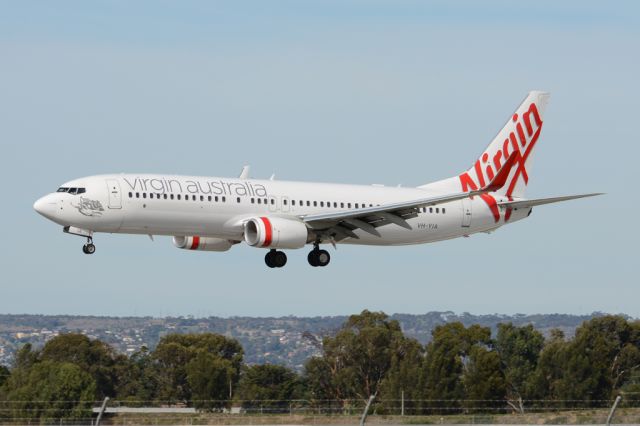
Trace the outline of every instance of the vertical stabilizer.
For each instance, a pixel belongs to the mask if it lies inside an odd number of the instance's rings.
[[[460,184],[462,191],[474,190],[484,186],[493,178],[502,167],[510,156],[515,153],[516,161],[505,186],[496,192],[503,195],[522,198],[529,180],[534,148],[539,138],[543,123],[544,114],[549,97],[548,93],[532,90],[470,169],[459,175]]]

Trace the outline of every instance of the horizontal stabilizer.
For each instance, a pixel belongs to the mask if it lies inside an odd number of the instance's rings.
[[[547,204],[566,201],[576,199],[595,196],[603,195],[603,193],[590,193],[588,194],[583,194],[566,196],[547,198],[534,199],[503,202],[499,202],[498,205],[502,207],[511,208],[524,208]]]

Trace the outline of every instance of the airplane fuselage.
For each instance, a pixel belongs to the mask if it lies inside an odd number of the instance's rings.
[[[70,226],[93,232],[210,237],[242,241],[243,233],[242,222],[249,218],[259,216],[272,216],[288,218],[328,212],[351,210],[437,195],[425,189],[380,186],[376,185],[358,185],[205,177],[132,174],[91,176],[67,182],[60,188],[76,189],[76,193],[54,192],[38,200],[36,209],[53,221],[63,226]],[[397,226],[381,227],[379,237],[358,229],[353,231],[359,238],[346,238],[339,243],[374,245],[396,245],[417,244],[443,240],[493,230],[505,222],[496,223],[486,205],[479,197],[420,208],[417,216],[406,220],[412,229]],[[530,209],[523,209],[512,214],[509,223],[528,216]],[[78,194],[78,187],[85,191]]]

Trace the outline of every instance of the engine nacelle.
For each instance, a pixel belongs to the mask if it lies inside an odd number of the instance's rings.
[[[254,247],[263,247],[287,249],[295,249],[303,247],[307,242],[309,233],[307,227],[303,222],[293,219],[289,219],[277,217],[256,217],[247,221],[244,226],[244,239],[247,244]]]
[[[229,250],[233,244],[229,240],[211,237],[187,236],[173,236],[173,243],[177,248],[189,250],[212,251],[216,251],[221,252]]]

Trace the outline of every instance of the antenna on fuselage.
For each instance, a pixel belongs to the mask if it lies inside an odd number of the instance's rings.
[[[243,166],[242,170],[239,176],[239,179],[249,179],[250,165],[246,165],[244,166]]]

